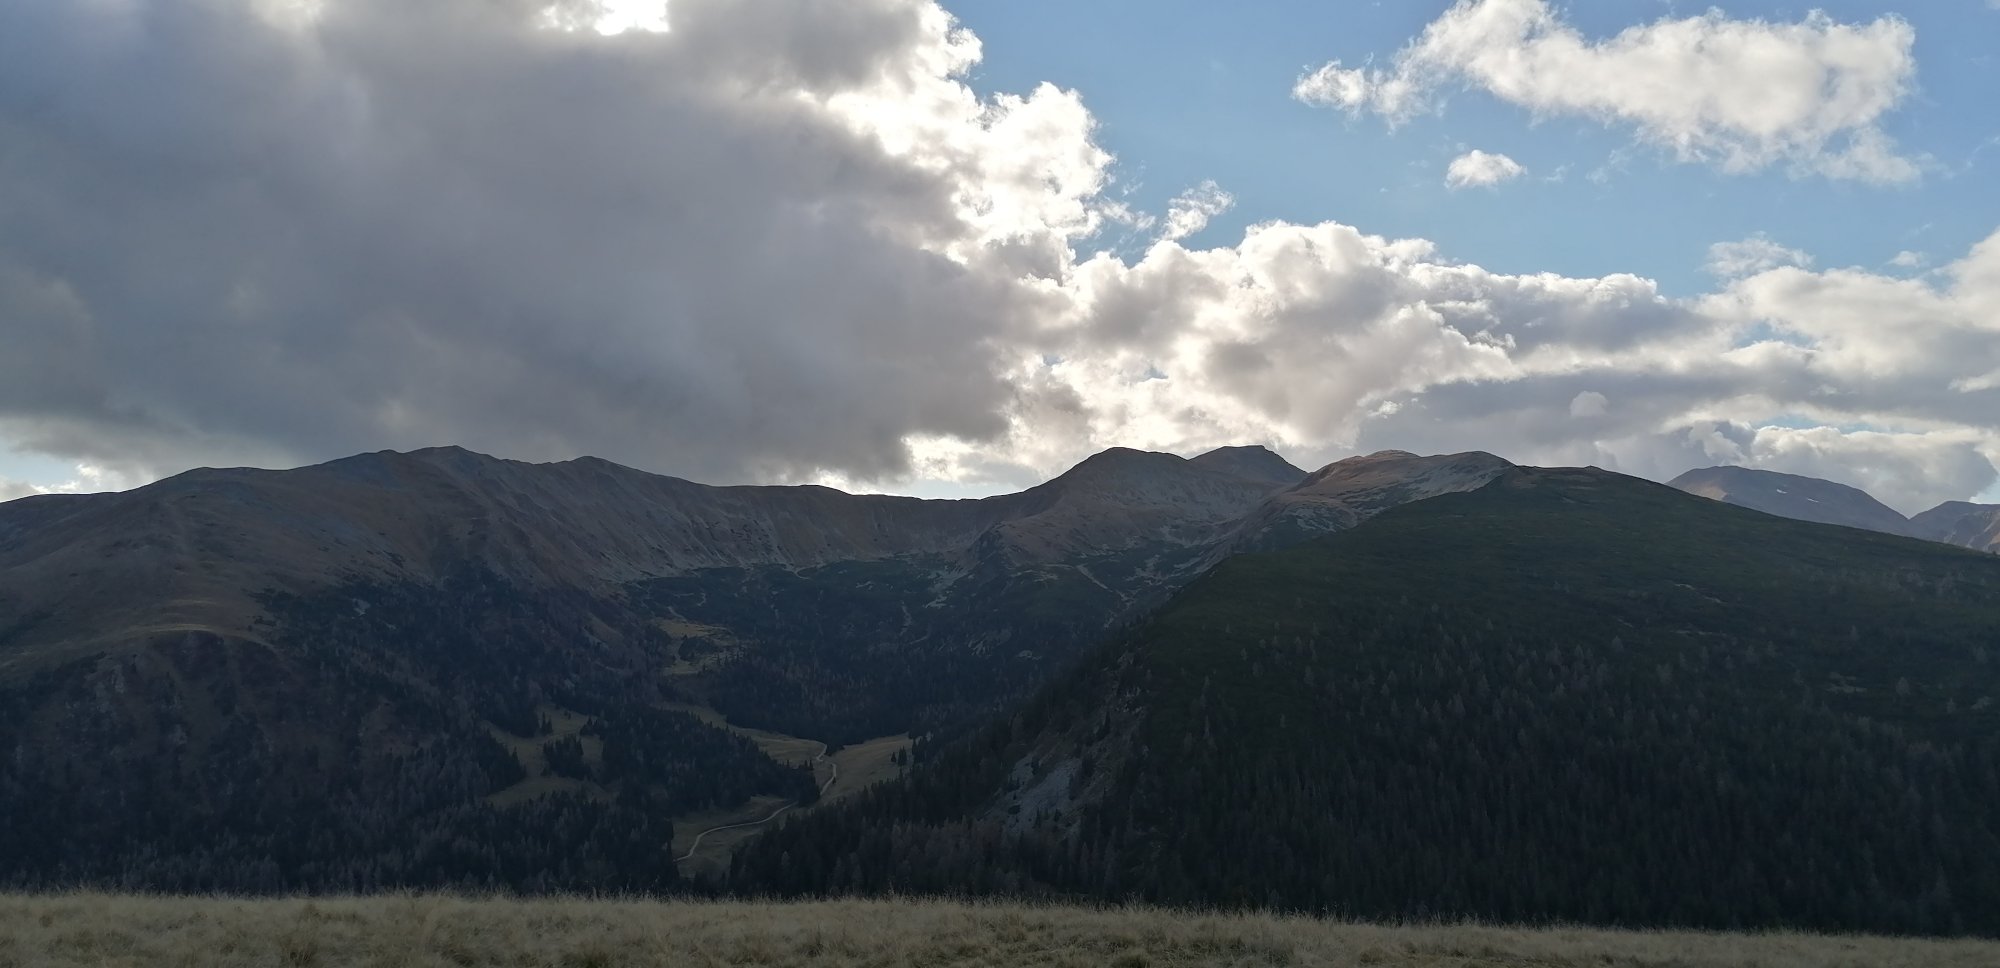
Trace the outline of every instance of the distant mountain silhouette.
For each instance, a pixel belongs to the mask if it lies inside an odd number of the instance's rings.
[[[1809,477],[1734,466],[1720,466],[1688,471],[1668,483],[1672,486],[1705,497],[1793,519],[1832,524],[1902,535],[1912,534],[1908,519],[1858,488]]]

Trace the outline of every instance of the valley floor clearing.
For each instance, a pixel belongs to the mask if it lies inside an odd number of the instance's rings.
[[[627,966],[868,966],[872,968],[1058,966],[1393,966],[1471,968],[1590,966],[1829,968],[1836,966],[2000,966],[2000,942],[1919,940],[1774,934],[1726,934],[1452,926],[1386,927],[1272,916],[1188,913],[1139,908],[1102,910],[1010,904],[879,900],[790,903],[725,903],[572,899],[486,900],[433,895],[291,901],[68,894],[0,897],[0,968],[92,966],[341,966],[569,968]]]

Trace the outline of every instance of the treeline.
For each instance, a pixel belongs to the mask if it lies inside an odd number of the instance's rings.
[[[847,744],[899,732],[923,733],[954,729],[1012,708],[1103,637],[1108,626],[1132,615],[1156,580],[1139,578],[1136,559],[1110,558],[1096,563],[1090,578],[1068,565],[1018,571],[990,561],[946,583],[938,577],[952,565],[939,561],[852,562],[807,569],[719,569],[647,582],[633,590],[634,599],[646,610],[728,630],[739,643],[732,651],[696,637],[687,641],[707,659],[705,672],[676,681],[687,697],[720,710],[734,723]],[[1130,585],[1124,598],[1098,582],[1120,588]]]
[[[766,756],[749,739],[709,726],[689,714],[639,707],[591,721],[581,732],[602,741],[601,761],[594,769],[585,764],[581,777],[637,791],[650,809],[671,815],[706,811],[738,804],[758,795],[777,795],[806,805],[817,799],[818,787],[810,764],[787,768]]]

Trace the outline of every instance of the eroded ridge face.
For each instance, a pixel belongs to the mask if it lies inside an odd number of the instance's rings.
[[[1926,539],[1965,546],[1978,550],[2000,553],[2000,505],[1979,504],[1967,502],[1948,502],[1916,516],[1910,520],[1911,534]]]

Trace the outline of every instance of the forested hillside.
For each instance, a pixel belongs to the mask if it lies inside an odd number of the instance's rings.
[[[19,888],[95,884],[173,891],[363,891],[441,885],[522,890],[663,890],[678,882],[664,849],[676,815],[735,803],[757,793],[809,799],[815,787],[809,772],[780,766],[741,738],[657,706],[666,697],[644,652],[550,646],[591,641],[578,631],[603,620],[586,600],[534,595],[491,579],[465,575],[435,588],[353,587],[323,599],[270,598],[272,645],[196,632],[162,636],[143,651],[63,663],[0,690],[0,842],[0,881]],[[576,710],[587,738],[554,736],[546,710]],[[532,749],[542,761],[531,777],[520,751]]]
[[[11,503],[0,517],[0,598],[21,621],[0,630],[0,814],[0,884],[280,892],[451,886],[524,890],[674,890],[674,823],[719,825],[817,799],[813,770],[741,728],[773,729],[795,750],[916,734],[919,772],[910,782],[806,814],[742,856],[732,880],[740,890],[1011,892],[1402,915],[1952,931],[1995,929],[1996,682],[1985,650],[2000,641],[2000,560],[1923,542],[1787,521],[1598,471],[1522,471],[1486,454],[1353,457],[1305,478],[1270,452],[1245,447],[1194,458],[1109,450],[1042,487],[987,502],[917,502],[807,489],[712,489],[592,462],[526,466],[454,451],[372,456],[294,472],[203,472],[128,494]],[[1147,619],[1172,590],[1219,562],[1205,579]]]
[[[1481,490],[1404,505],[1354,529],[1285,551],[1234,558],[1201,579],[1076,676],[970,740],[928,754],[916,775],[853,803],[787,824],[738,858],[738,886],[784,893],[978,890],[1322,911],[1363,918],[1431,917],[1717,927],[1784,925],[1901,932],[2000,932],[2000,655],[2000,561],[1960,549],[1771,517],[1602,471],[1514,470]]]
[[[443,448],[407,454],[373,453],[293,471],[201,470],[121,494],[36,497],[0,505],[0,798],[0,884],[274,892],[460,886],[522,890],[657,890],[675,885],[674,822],[768,802],[810,803],[818,790],[810,770],[782,764],[712,715],[833,745],[904,733],[958,730],[1033,691],[1121,619],[1145,609],[1197,571],[1232,522],[1305,474],[1262,448],[1230,449],[1195,459],[1114,449],[1035,489],[979,501],[924,501],[806,487],[713,488],[588,459],[537,466]]]

